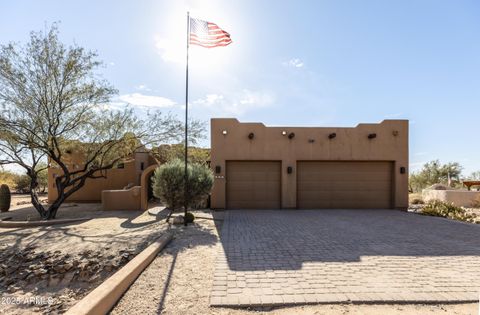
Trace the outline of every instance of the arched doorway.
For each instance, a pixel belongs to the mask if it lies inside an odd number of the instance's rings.
[[[141,188],[141,210],[145,211],[148,207],[149,193],[151,184],[150,179],[158,165],[151,165],[144,170],[141,175],[141,182],[140,180]]]

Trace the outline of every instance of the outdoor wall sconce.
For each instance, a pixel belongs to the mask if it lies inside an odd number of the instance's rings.
[[[288,137],[289,139],[293,139],[295,136],[295,132],[294,134],[293,132],[289,134]]]
[[[314,143],[315,141],[315,139],[308,139],[309,144],[310,143]]]
[[[293,172],[293,168],[290,166],[287,167],[287,172],[288,174],[292,174]]]
[[[248,136],[248,137],[251,141],[254,137],[254,133],[249,133]]]
[[[376,133],[372,133],[368,135],[368,139],[373,139],[377,137],[377,134]]]
[[[286,136],[287,135],[287,131],[282,131],[282,136]]]
[[[215,172],[216,174],[220,174],[221,172],[221,166],[217,166],[219,165],[215,166]]]
[[[395,130],[392,132],[393,136],[395,136],[395,137],[399,135],[399,131]]]
[[[404,167],[400,167],[400,172],[401,174],[405,174],[406,172],[406,168]]]
[[[227,135],[227,130],[223,130],[222,133],[223,135]]]
[[[330,133],[328,136],[329,139],[334,139],[336,137],[336,133]]]

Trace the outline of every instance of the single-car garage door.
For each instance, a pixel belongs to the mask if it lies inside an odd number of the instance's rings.
[[[337,161],[333,162],[317,161],[303,161],[297,163],[297,207],[304,209],[333,209],[337,208],[356,209],[374,208],[379,209],[392,208],[392,162],[370,162]]]
[[[226,188],[227,208],[232,209],[278,209],[281,205],[281,162],[275,161],[227,161],[226,168]]]

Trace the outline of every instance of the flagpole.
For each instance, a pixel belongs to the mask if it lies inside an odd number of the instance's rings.
[[[187,222],[186,220],[188,201],[187,202],[188,194],[188,172],[187,174],[188,166],[188,95],[189,73],[188,69],[189,49],[190,25],[189,13],[187,10],[187,27],[186,60],[186,83],[185,106],[185,134],[184,171],[184,178],[185,182],[184,191],[184,225],[187,226]]]

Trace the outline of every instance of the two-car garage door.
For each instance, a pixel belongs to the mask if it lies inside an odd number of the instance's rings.
[[[296,178],[297,182],[297,208],[304,209],[327,209],[344,208],[348,209],[375,208],[392,208],[392,162],[334,161],[298,161]],[[280,161],[228,161],[226,167],[226,193],[227,209],[281,209],[281,188],[282,174]],[[283,175],[286,176],[295,176],[295,173]]]

